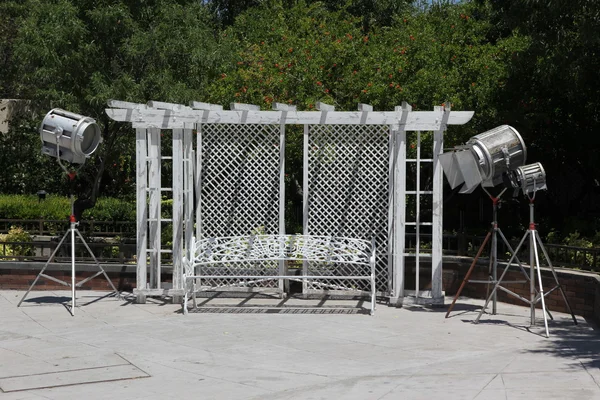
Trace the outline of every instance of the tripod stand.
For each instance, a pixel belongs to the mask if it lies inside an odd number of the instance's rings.
[[[493,208],[493,218],[492,225],[472,262],[470,267],[465,276],[444,318],[448,318],[450,313],[453,309],[455,304],[466,284],[470,282],[475,283],[487,283],[488,287],[486,297],[487,298],[489,294],[489,284],[497,284],[497,269],[498,263],[497,254],[498,240],[497,236],[499,235],[505,245],[516,260],[521,270],[526,278],[526,281],[515,281],[512,283],[523,283],[530,280],[525,270],[516,256],[515,252],[510,245],[499,226],[497,217],[500,200],[507,189],[502,190],[498,195],[494,197],[484,188],[482,188],[488,195],[492,202]],[[470,280],[470,277],[475,267],[478,260],[490,239],[491,243],[488,274],[489,274],[488,280]],[[496,315],[497,305],[497,297],[494,291],[492,295],[492,314]]]
[[[72,297],[70,312],[73,317],[76,304],[76,287],[80,287],[87,282],[96,277],[103,274],[109,283],[114,292],[120,299],[120,294],[94,255],[89,246],[77,228],[79,223],[75,221],[75,217],[71,213],[70,220],[70,227],[60,241],[58,245],[54,250],[48,260],[16,307],[20,307],[21,304],[25,299],[41,277],[48,279],[63,285],[71,287]],[[71,283],[66,282],[54,277],[48,275],[44,273],[46,269],[52,261],[62,245],[70,235],[71,241]],[[75,236],[77,235],[92,257],[99,270],[96,274],[76,283],[75,278]]]
[[[498,288],[530,305],[530,310],[531,326],[535,326],[535,308],[537,303],[541,302],[543,312],[546,337],[549,337],[547,314],[553,319],[551,314],[547,310],[545,304],[545,297],[557,289],[559,289],[568,310],[575,324],[577,325],[577,321],[575,317],[565,294],[560,284],[556,273],[536,227],[534,220],[534,209],[535,191],[533,196],[526,195],[529,199],[530,215],[530,223],[528,228],[500,277],[496,283],[491,293],[487,298],[484,306],[480,311],[474,322],[478,323],[491,299],[496,295]],[[502,281],[511,263],[527,238],[529,238],[530,274],[529,280],[530,284],[530,300],[515,293],[508,289],[501,286]],[[547,261],[556,284],[556,286],[546,293],[543,289],[539,258],[538,246],[542,251]],[[539,287],[539,292],[535,286],[535,273],[536,268]]]

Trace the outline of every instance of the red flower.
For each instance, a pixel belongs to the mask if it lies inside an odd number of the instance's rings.
[[[322,85],[322,82],[318,81],[315,83],[320,86]]]

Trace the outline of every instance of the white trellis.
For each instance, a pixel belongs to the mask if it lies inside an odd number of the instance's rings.
[[[145,104],[111,101],[106,112],[111,119],[131,123],[136,130],[137,210],[137,301],[144,302],[146,296],[171,295],[178,299],[183,293],[182,272],[184,249],[192,248],[192,237],[202,238],[260,233],[285,235],[285,125],[304,125],[304,215],[303,234],[377,239],[377,289],[380,295],[389,297],[391,304],[400,305],[404,302],[442,303],[442,169],[438,159],[443,147],[443,134],[448,125],[463,125],[472,118],[474,112],[437,107],[432,111],[413,111],[406,103],[392,111],[373,111],[372,106],[360,104],[357,112],[336,111],[331,105],[317,104],[317,111],[296,111],[293,106],[275,104],[272,111],[261,111],[257,106],[233,103],[230,111],[213,104],[194,102],[188,106],[158,102]],[[420,291],[419,272],[423,259],[431,260],[431,289]],[[415,259],[415,292],[405,291],[407,271],[404,263],[408,256]],[[421,159],[421,132],[433,132],[432,157]],[[432,163],[432,189],[425,191],[421,187],[421,165],[425,163]],[[172,286],[161,282],[163,258],[165,254],[172,256]],[[166,193],[172,196],[172,218],[165,218],[161,209],[161,196]],[[410,162],[416,165],[416,187],[407,191],[407,166]],[[431,250],[425,253],[421,246],[422,227],[431,227]],[[416,236],[414,250],[409,253],[406,248],[406,226],[414,226]],[[416,157],[407,159],[407,132],[415,134]],[[427,221],[420,206],[423,195],[431,198],[431,217]],[[172,163],[171,184],[161,181],[162,163]],[[163,156],[160,149],[170,130],[172,143],[172,156]],[[407,220],[407,196],[414,196],[414,220]],[[268,275],[285,266],[271,263],[257,269]],[[165,229],[172,229],[171,247],[166,249],[162,239]],[[319,288],[304,282],[304,293],[319,292]],[[283,291],[283,282],[264,284]],[[305,273],[311,268],[310,263],[304,263]],[[335,287],[343,284],[334,280],[330,284]],[[196,141],[195,157],[193,147],[194,137]]]

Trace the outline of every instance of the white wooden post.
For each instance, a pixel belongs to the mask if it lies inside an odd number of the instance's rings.
[[[173,129],[173,156],[172,163],[173,171],[172,184],[173,212],[172,225],[173,233],[172,252],[173,274],[173,289],[177,290],[182,288],[182,268],[184,229],[183,195],[184,183],[184,156],[183,145],[184,129]],[[173,296],[173,303],[179,302],[177,296]]]
[[[150,230],[149,234],[151,244],[149,249],[150,257],[150,289],[156,289],[160,288],[161,261],[161,172],[161,134],[160,129],[154,128],[148,129],[148,151],[149,173],[149,226]]]
[[[194,233],[194,225],[193,214],[194,208],[193,199],[194,177],[193,166],[194,168],[193,151],[193,134],[194,136],[193,124],[188,124],[184,132],[183,145],[184,189],[183,203],[184,205],[184,231],[185,239],[184,254],[189,255],[193,245],[192,240]],[[178,284],[183,288],[183,283],[181,280]]]
[[[406,122],[412,109],[413,108],[404,101],[401,107],[396,107],[396,111],[401,113],[397,126],[393,127],[395,136],[394,141],[394,155],[393,166],[394,170],[393,201],[393,281],[393,291],[390,297],[390,304],[398,307],[402,306],[404,297],[405,277],[405,232],[406,220],[405,216],[406,200]]]
[[[137,231],[136,236],[137,250],[136,287],[138,290],[147,288],[147,259],[148,219],[147,194],[148,179],[147,162],[147,134],[146,129],[138,128],[136,131],[136,224]],[[136,295],[136,302],[140,304],[145,303],[145,294],[139,291]]]
[[[435,111],[443,111],[442,117],[442,123],[439,130],[434,131],[433,144],[433,183],[432,214],[432,289],[431,287],[432,304],[444,304],[443,285],[442,253],[443,243],[443,172],[442,165],[439,160],[439,156],[443,153],[444,134],[450,113],[450,106],[445,109],[439,107],[435,107]]]
[[[284,121],[286,120],[287,112],[296,110],[296,106],[291,106],[279,103],[273,103],[273,109],[281,111],[282,114],[280,126],[279,155],[279,235],[285,235],[286,232],[285,227],[285,125]],[[279,261],[279,273],[283,275],[287,274],[285,262],[285,261]],[[279,289],[281,290],[283,298],[286,289],[284,280],[280,279],[279,282]]]
[[[308,195],[309,191],[308,179],[309,175],[309,160],[308,156],[309,152],[309,126],[304,124],[303,139],[303,188],[302,192],[303,196],[303,235],[309,235],[308,223],[309,199]],[[306,276],[308,271],[308,266],[307,261],[303,261],[303,275]],[[307,293],[308,287],[308,282],[304,279],[303,282],[303,294]]]
[[[394,292],[394,249],[394,191],[395,193],[394,184],[395,160],[396,154],[395,147],[396,128],[392,126],[389,127],[388,162],[388,186],[389,190],[388,195],[388,218],[387,247],[388,255],[387,253],[388,276],[387,282],[388,286],[388,292],[391,296]]]

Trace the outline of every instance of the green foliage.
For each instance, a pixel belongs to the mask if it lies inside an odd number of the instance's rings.
[[[0,195],[0,219],[36,219],[59,220],[67,220],[70,214],[70,200],[64,197],[49,195],[44,201],[39,202],[37,196],[31,195]],[[88,220],[92,219],[100,221],[135,221],[135,205],[134,203],[112,198],[100,198],[94,208],[86,210],[84,214],[84,219]]]
[[[548,186],[554,193],[548,197],[552,225],[568,224],[575,216],[582,222],[579,226],[570,228],[587,234],[598,229],[598,218],[590,218],[591,213],[598,215],[598,185],[600,174],[600,157],[598,151],[592,151],[600,146],[598,104],[600,53],[600,2],[587,0],[553,0],[545,2],[534,0],[495,0],[490,2],[494,6],[490,21],[496,27],[489,40],[502,39],[516,30],[529,37],[529,44],[525,50],[514,54],[511,60],[511,73],[499,98],[498,109],[502,118],[519,128],[528,144],[528,156],[543,163],[549,178]]]
[[[8,234],[0,235],[0,242],[31,242],[33,237],[21,227],[17,226],[11,226]],[[33,245],[29,244],[11,244],[5,246],[5,251],[3,256],[29,256],[33,255]]]
[[[205,98],[206,89],[229,50],[219,51],[209,12],[201,1],[153,0],[143,2],[74,0],[11,0],[0,3],[0,51],[0,67],[5,66],[0,81],[1,97],[29,99],[34,113],[27,121],[11,123],[11,132],[0,141],[0,154],[12,154],[12,148],[18,145],[18,157],[2,157],[2,164],[10,173],[0,178],[0,192],[25,193],[39,189],[41,178],[60,181],[61,175],[57,166],[39,156],[39,139],[35,139],[42,116],[51,108],[60,107],[95,118],[102,127],[104,142],[80,173],[81,190],[89,196],[97,181],[104,196],[132,197],[135,145],[129,125],[110,122],[104,111],[108,99],[144,102],[152,99],[182,103]],[[58,193],[59,185],[50,182],[43,188]]]
[[[208,89],[213,101],[218,103],[241,102],[259,104],[268,109],[273,101],[294,104],[311,111],[317,101],[335,104],[341,109],[355,109],[357,103],[368,103],[379,109],[390,109],[406,100],[417,109],[428,109],[449,101],[457,109],[478,109],[478,119],[469,129],[471,134],[482,125],[488,125],[495,116],[495,93],[505,82],[509,74],[507,63],[513,53],[523,50],[527,45],[527,39],[516,33],[492,44],[486,38],[492,27],[485,16],[489,9],[481,7],[477,18],[472,16],[476,12],[474,4],[432,6],[424,11],[407,11],[387,27],[373,27],[367,34],[359,17],[355,17],[343,8],[333,11],[327,10],[322,3],[307,4],[300,2],[289,8],[271,4],[255,8],[239,16],[234,25],[223,32],[223,39],[238,49],[234,63],[222,65],[220,78]]]
[[[55,192],[60,190],[64,175],[56,161],[40,154],[40,141],[37,131],[39,124],[26,115],[21,114],[12,119],[10,132],[0,135],[0,162],[0,192],[9,193],[34,193],[41,189]]]
[[[537,0],[412,1],[408,0],[240,0],[148,0],[139,2],[120,0],[3,0],[0,5],[0,98],[30,99],[31,113],[14,119],[9,133],[0,137],[0,193],[34,193],[40,189],[65,195],[63,174],[53,160],[40,156],[37,126],[49,108],[60,107],[96,118],[103,128],[104,144],[80,172],[79,189],[87,194],[99,185],[99,194],[127,199],[134,199],[135,144],[130,126],[109,121],[103,109],[110,98],[136,102],[155,100],[182,103],[195,100],[226,104],[233,102],[255,103],[268,110],[272,102],[293,103],[300,109],[313,110],[318,100],[335,105],[341,110],[355,110],[357,102],[372,104],[377,110],[392,109],[406,100],[416,110],[429,110],[434,106],[450,103],[455,110],[476,110],[475,118],[466,126],[452,128],[446,136],[446,147],[463,142],[467,137],[505,122],[519,128],[528,146],[528,159],[544,163],[551,192],[540,204],[540,214],[560,230],[588,235],[599,229],[598,218],[589,218],[589,211],[598,210],[599,154],[590,150],[600,146],[597,98],[600,37],[600,2],[585,0],[552,0],[546,8]],[[293,213],[300,200],[297,189],[301,181],[302,129],[288,128],[286,193]],[[105,216],[128,216],[128,211],[115,205]],[[170,166],[163,165],[163,184],[168,186]],[[45,211],[34,209],[29,213],[37,215]]]

